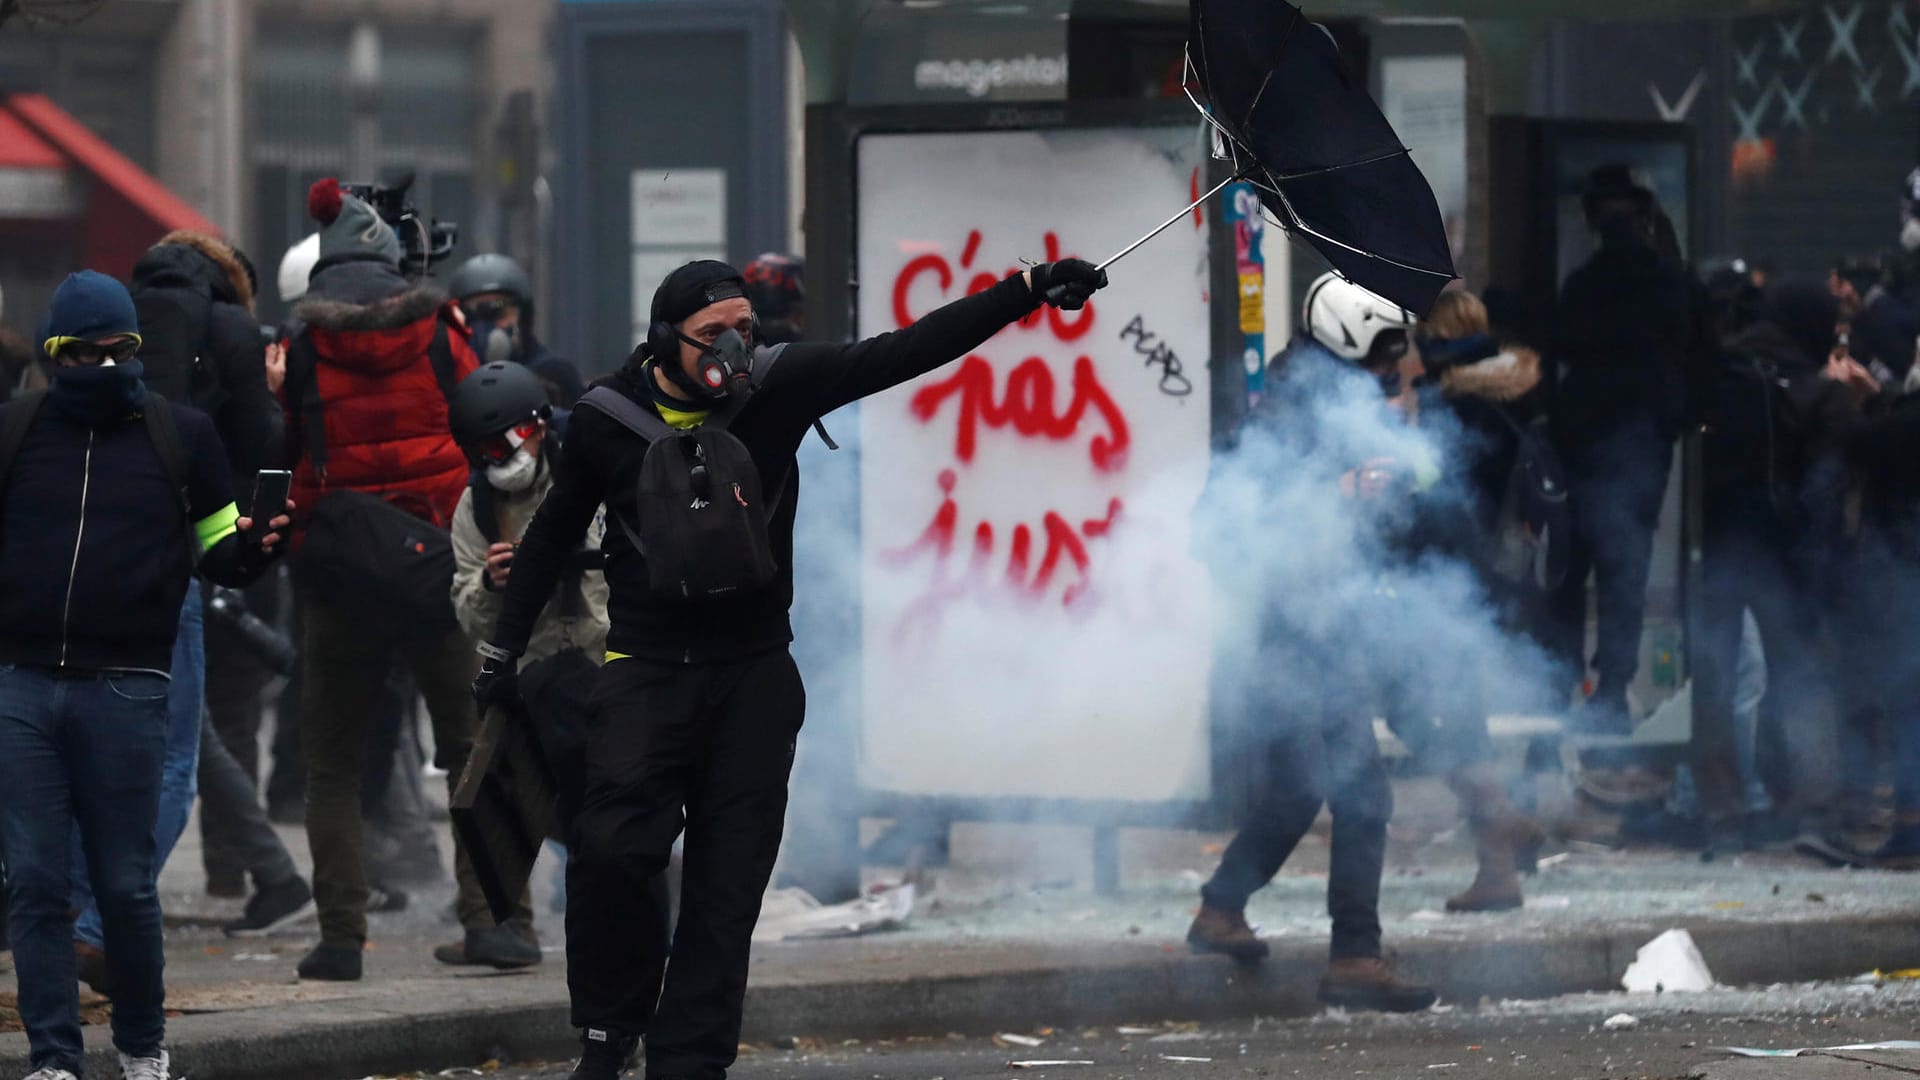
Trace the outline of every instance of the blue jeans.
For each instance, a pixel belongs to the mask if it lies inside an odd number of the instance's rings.
[[[20,1013],[29,1037],[32,1066],[79,1071],[82,1059],[75,958],[69,916],[71,836],[76,826],[85,840],[88,874],[99,901],[115,981],[113,1043],[122,1053],[148,1057],[162,1045],[165,1032],[161,911],[156,893],[155,827],[168,735],[168,679],[153,673],[62,677],[48,668],[0,666],[0,813],[0,845],[9,866],[9,934],[17,974]]]
[[[171,666],[171,679],[167,699],[168,724],[166,754],[155,834],[154,872],[157,877],[186,828],[197,794],[200,736],[205,697],[204,615],[201,592],[197,581],[189,588],[181,613]],[[100,913],[82,868],[85,864],[80,831],[73,832],[71,909],[81,912],[74,926],[74,938],[100,949],[105,946]]]

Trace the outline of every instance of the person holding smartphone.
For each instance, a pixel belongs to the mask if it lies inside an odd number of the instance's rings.
[[[84,270],[69,277],[54,294],[44,349],[56,364],[48,390],[18,396],[0,412],[0,654],[0,821],[0,845],[9,863],[9,929],[35,1080],[73,1080],[83,1061],[68,888],[73,832],[78,828],[115,980],[112,1033],[125,1079],[166,1080],[161,918],[156,889],[159,808],[168,741],[168,688],[180,610],[195,574],[237,588],[262,575],[278,554],[289,519],[277,515],[255,540],[241,537],[254,523],[237,512],[225,448],[207,415],[148,392],[138,356],[143,337],[126,287],[104,274]]]

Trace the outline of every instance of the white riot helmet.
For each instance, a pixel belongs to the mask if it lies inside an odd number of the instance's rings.
[[[1308,290],[1303,310],[1303,325],[1307,334],[1341,359],[1373,369],[1395,362],[1408,350],[1410,331],[1417,321],[1411,312],[1391,303],[1330,271],[1315,281]]]
[[[280,262],[278,273],[278,291],[282,301],[290,304],[302,298],[308,290],[310,276],[320,257],[320,235],[316,231],[289,248]]]

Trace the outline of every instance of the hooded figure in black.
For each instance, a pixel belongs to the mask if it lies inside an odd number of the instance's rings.
[[[1580,720],[1591,731],[1620,734],[1632,730],[1626,693],[1637,672],[1652,549],[1683,411],[1685,359],[1693,341],[1692,294],[1684,266],[1657,242],[1658,209],[1653,194],[1621,165],[1596,170],[1584,200],[1588,223],[1599,239],[1599,249],[1563,283],[1551,356],[1561,372],[1552,405],[1555,440],[1567,470],[1576,536],[1570,571],[1555,603],[1559,651],[1576,673],[1583,673],[1588,571],[1595,577],[1598,637],[1593,663],[1599,681]]]
[[[1832,369],[1839,304],[1821,280],[1784,280],[1768,290],[1758,320],[1725,343],[1718,377],[1705,404],[1703,453],[1704,579],[1692,649],[1695,675],[1692,762],[1713,848],[1734,851],[1751,842],[1734,740],[1734,698],[1743,609],[1751,611],[1761,632],[1768,668],[1768,697],[1762,711],[1761,744],[1774,746],[1785,770],[1770,778],[1776,803],[1805,814],[1825,809],[1836,793],[1837,731],[1829,687],[1816,657],[1822,597],[1831,581],[1845,491],[1844,449],[1857,407],[1853,393]]]
[[[135,263],[129,286],[139,315],[143,339],[141,355],[149,388],[172,401],[194,405],[212,418],[229,454],[235,476],[248,481],[259,468],[277,466],[283,437],[281,409],[266,383],[265,340],[253,311],[256,284],[253,270],[239,250],[213,236],[178,230],[162,238]],[[239,492],[244,498],[251,490],[243,486]]]
[[[647,342],[576,407],[551,489],[523,536],[475,694],[483,707],[514,702],[517,661],[583,536],[603,511],[610,624],[607,659],[595,685],[583,798],[569,837],[567,937],[573,1024],[584,1032],[575,1080],[614,1080],[643,1036],[649,1076],[720,1080],[737,1055],[752,932],[780,845],[790,769],[804,713],[804,689],[790,650],[798,448],[820,416],[949,364],[1045,303],[1079,309],[1107,279],[1089,263],[1071,259],[1039,265],[936,310],[907,328],[852,344],[802,342],[755,349],[754,311],[742,273],[718,261],[691,262],[668,275],[655,293]],[[683,897],[668,970],[659,897],[649,888],[685,829]]]

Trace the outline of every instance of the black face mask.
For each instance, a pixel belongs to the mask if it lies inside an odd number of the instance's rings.
[[[143,381],[144,367],[138,359],[125,363],[109,365],[56,367],[52,372],[47,401],[52,407],[70,419],[88,426],[97,426],[123,419],[137,412],[146,398],[147,390]]]
[[[711,345],[700,342],[683,334],[678,335],[681,340],[700,350],[697,366],[698,378],[688,379],[677,365],[669,369],[669,378],[698,396],[715,399],[744,398],[752,392],[752,376],[754,360],[752,345],[738,331],[730,329],[721,333]]]

